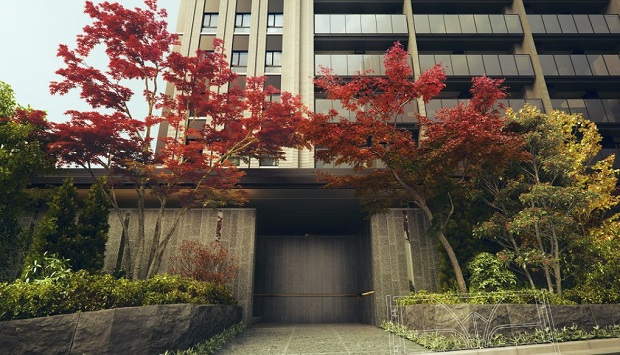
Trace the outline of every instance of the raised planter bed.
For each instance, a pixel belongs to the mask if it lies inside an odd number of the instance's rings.
[[[7,354],[37,353],[54,354],[84,353],[99,354],[159,354],[172,349],[185,349],[205,340],[233,325],[241,321],[241,310],[240,306],[177,304],[121,308],[29,319],[5,321],[0,323],[0,349]]]

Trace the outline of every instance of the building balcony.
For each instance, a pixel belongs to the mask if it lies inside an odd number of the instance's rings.
[[[620,45],[620,16],[616,15],[585,14],[565,15],[560,15],[551,14],[547,15],[528,15],[528,19],[534,38],[538,45],[539,51],[570,51],[574,50],[604,52],[616,52]]]
[[[421,70],[424,71],[429,69],[439,63],[444,69],[448,78],[448,83],[453,82],[462,82],[469,84],[471,77],[485,75],[489,77],[500,78],[505,78],[508,85],[527,84],[532,83],[535,77],[533,66],[529,55],[491,55],[493,54],[484,55],[435,54],[428,54],[419,56]]]
[[[620,55],[615,54],[575,55],[538,55],[545,77],[559,78],[566,77],[582,77],[587,79],[592,77],[607,78],[618,80],[620,76]]]
[[[351,14],[351,9],[355,9],[355,13],[360,14],[374,14],[379,13],[402,14],[403,8],[403,0],[383,0],[379,1],[375,0],[314,0],[314,14]]]
[[[521,43],[523,36],[523,31],[519,15],[467,14],[454,15],[426,14],[415,14],[413,19],[419,50],[424,51],[438,51],[452,49],[483,50],[506,51],[511,49],[514,44]]]
[[[437,111],[443,108],[451,108],[456,106],[461,103],[464,103],[468,102],[468,99],[433,99],[425,105],[427,117],[428,119],[435,120]],[[543,103],[541,99],[506,99],[504,100],[498,100],[496,107],[502,107],[507,108],[509,107],[516,111],[522,108],[527,104],[535,106],[544,111]]]
[[[384,51],[390,47],[396,41],[406,44],[408,39],[408,29],[406,15],[378,14],[319,14],[315,16],[315,50],[320,51],[340,50],[357,51]]]
[[[339,100],[317,98],[315,101],[315,112],[323,114],[327,114],[334,109],[339,114],[333,121],[333,123],[337,123],[342,119],[353,121],[356,119],[355,114],[343,107]],[[404,108],[404,113],[393,118],[392,123],[396,123],[397,125],[408,126],[416,125],[418,123],[417,114],[419,113],[417,101],[410,101]]]
[[[466,14],[468,13],[483,14],[493,13],[498,14],[503,12],[504,7],[512,5],[512,0],[411,0],[413,11],[417,14],[434,14],[459,13]]]
[[[620,124],[620,99],[552,99],[551,101],[553,108],[559,110],[573,114],[582,114],[584,118],[588,119],[599,124]]]
[[[604,11],[610,0],[532,0],[523,0],[527,12],[533,14],[554,14],[571,12],[569,13],[581,13],[585,14],[592,13],[600,13]]]
[[[384,55],[370,54],[366,55],[358,54],[317,54],[315,57],[315,75],[321,75],[321,67],[332,69],[334,74],[341,76],[351,76],[368,71],[372,71],[368,75],[385,76]],[[409,64],[412,65],[411,58],[409,58]]]

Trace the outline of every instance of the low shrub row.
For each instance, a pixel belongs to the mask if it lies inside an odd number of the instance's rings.
[[[242,322],[235,325],[227,329],[204,342],[197,344],[191,348],[186,350],[172,351],[166,351],[163,355],[207,355],[214,354],[224,346],[229,341],[245,330],[246,325]]]
[[[12,283],[0,283],[0,320],[20,319],[123,307],[181,303],[204,304],[218,304],[235,305],[236,301],[228,287],[177,276],[158,275],[148,280],[141,280],[133,281],[125,279],[116,279],[109,275],[92,275],[83,270],[70,274],[60,281],[49,278],[30,282],[19,280]]]
[[[558,305],[567,305],[576,304],[573,301],[559,297],[544,290],[530,290],[526,291],[487,292],[471,293],[464,295],[456,292],[436,293],[430,293],[423,291],[416,292],[402,298],[398,301],[400,305],[429,304],[459,304],[463,303],[472,304],[495,304],[499,303],[520,304],[532,304],[544,302],[549,304]]]
[[[460,337],[453,335],[446,336],[435,332],[421,332],[407,328],[406,326],[384,321],[380,326],[387,331],[414,342],[432,351],[446,351],[482,348],[513,346],[558,342],[577,341],[595,339],[616,338],[620,337],[620,325],[604,327],[595,327],[590,331],[584,331],[576,326],[563,328],[554,330],[546,329],[539,329],[529,332],[515,332],[509,336],[505,336],[501,334],[495,334],[488,339],[484,339],[474,336],[464,337]]]

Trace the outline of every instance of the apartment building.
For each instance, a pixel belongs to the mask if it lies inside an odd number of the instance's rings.
[[[177,29],[182,36],[181,53],[191,56],[196,49],[211,50],[214,37],[223,38],[232,69],[240,75],[238,84],[243,85],[243,77],[265,75],[269,85],[300,95],[308,106],[319,112],[335,109],[347,114],[340,106],[315,89],[312,80],[321,66],[330,67],[339,75],[348,76],[369,69],[381,76],[383,53],[396,41],[402,43],[411,56],[415,76],[436,64],[441,64],[447,72],[447,86],[440,96],[426,104],[420,101],[409,106],[398,124],[415,128],[415,113],[432,117],[438,108],[452,106],[468,97],[471,77],[483,75],[505,79],[510,94],[504,104],[517,109],[528,103],[547,111],[557,109],[581,114],[597,123],[604,136],[602,156],[617,152],[620,140],[620,0],[252,0],[182,0]],[[273,322],[378,322],[385,317],[385,296],[406,294],[410,289],[437,289],[437,265],[435,243],[424,236],[425,222],[417,210],[392,210],[383,215],[365,216],[351,190],[322,190],[314,177],[315,169],[341,169],[314,161],[312,150],[290,150],[286,151],[286,160],[277,161],[267,158],[250,162],[243,185],[250,193],[250,209],[244,223],[254,224],[255,229],[232,244],[232,249],[244,247],[244,252],[235,252],[246,262],[236,292],[246,310],[246,319],[252,316]]]

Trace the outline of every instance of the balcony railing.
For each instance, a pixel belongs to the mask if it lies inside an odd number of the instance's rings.
[[[378,14],[330,14],[326,15],[318,13],[315,17],[315,35],[388,35],[395,34],[404,35],[408,34],[408,29],[405,15]]]
[[[454,35],[465,34],[506,35],[522,35],[523,31],[520,20],[518,15],[491,15],[481,14],[443,15],[439,14],[433,15],[421,15],[415,14],[413,20],[416,34],[421,35],[433,35],[450,34]]]
[[[573,114],[582,114],[583,117],[597,123],[620,123],[620,99],[552,99],[551,101],[553,108]]]
[[[427,117],[432,120],[436,120],[436,111],[443,108],[449,108],[457,106],[460,103],[465,103],[469,101],[468,99],[435,99],[430,101],[425,105]],[[541,99],[506,99],[504,100],[498,100],[496,107],[500,107],[500,104],[507,108],[509,107],[516,111],[522,108],[527,104],[538,107],[542,110],[544,110],[543,104]]]
[[[583,14],[565,15],[544,14],[546,15],[528,15],[528,20],[533,34],[537,35],[546,34],[594,34],[598,35],[609,34],[616,34],[620,33],[620,15]]]
[[[358,55],[354,54],[348,55],[345,54],[341,55],[317,55],[315,57],[315,75],[320,75],[321,73],[320,67],[331,68],[336,75],[347,76],[355,75],[359,72],[372,71],[371,75],[385,75],[384,59],[384,55]],[[409,63],[411,66],[411,58],[409,58]]]
[[[445,54],[447,55],[419,55],[421,70],[427,70],[437,64],[441,64],[448,76],[479,76],[483,75],[506,78],[513,77],[534,77],[534,72],[531,60],[528,55],[455,55]]]
[[[599,77],[610,76],[620,76],[620,55],[613,54],[605,55],[596,54],[598,55],[540,55],[539,58],[542,69],[545,76],[555,77],[572,76],[595,76]]]
[[[339,116],[334,119],[333,123],[339,122],[341,117],[350,121],[355,120],[355,113],[348,110],[341,105],[340,101],[329,99],[315,99],[315,112],[325,114],[329,113],[331,110],[335,110]],[[410,124],[414,124],[418,122],[417,115],[419,111],[418,108],[417,101],[410,101],[404,108],[404,113],[394,118],[392,122],[405,125]]]

